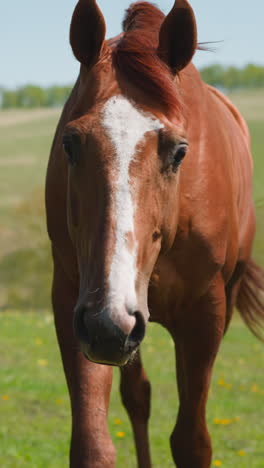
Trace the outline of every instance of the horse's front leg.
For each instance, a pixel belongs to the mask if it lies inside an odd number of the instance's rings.
[[[176,349],[177,375],[180,404],[176,426],[171,436],[171,447],[174,460],[177,468],[209,468],[211,464],[212,452],[211,443],[206,423],[206,405],[213,364],[223,335],[225,324],[226,299],[222,278],[217,278],[208,293],[193,306],[185,310],[177,330],[170,330],[174,338]]]
[[[133,362],[120,369],[121,374],[120,389],[122,401],[128,413],[132,425],[137,453],[138,467],[141,468],[151,468],[151,462],[148,433],[148,422],[150,415],[150,404],[151,390],[150,383],[144,370],[141,359],[139,350]]]
[[[56,329],[71,401],[72,417],[72,431],[70,457],[70,468],[113,468],[115,464],[115,451],[107,428],[107,415],[112,379],[112,368],[87,361],[79,351],[77,342],[73,333],[73,310],[76,303],[77,292],[65,274],[59,263],[55,260],[52,298],[54,310]]]

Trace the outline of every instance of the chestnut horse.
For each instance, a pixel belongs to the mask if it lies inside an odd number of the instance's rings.
[[[151,467],[147,429],[150,410],[150,385],[142,365],[138,348],[143,338],[148,320],[160,323],[168,330],[175,342],[179,404],[177,421],[170,440],[173,458],[177,468],[210,468],[212,450],[206,423],[205,410],[213,364],[222,338],[230,320],[235,304],[250,328],[257,334],[264,316],[262,272],[250,258],[255,228],[255,218],[252,197],[252,162],[248,132],[245,122],[233,105],[219,92],[203,83],[191,60],[197,48],[197,37],[194,13],[186,0],[177,0],[167,16],[148,2],[136,2],[127,10],[120,37],[105,41],[105,22],[95,0],[79,0],[73,15],[70,32],[70,43],[75,56],[81,64],[79,76],[61,117],[52,148],[47,174],[46,197],[48,230],[52,245],[54,272],[52,295],[56,328],[71,400],[72,416],[72,432],[70,462],[72,468],[114,468],[115,451],[109,435],[107,419],[113,365],[121,366],[121,395],[133,427],[139,468]]]

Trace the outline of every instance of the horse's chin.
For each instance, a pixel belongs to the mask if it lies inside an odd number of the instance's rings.
[[[97,364],[112,366],[118,367],[122,367],[132,362],[137,352],[137,349],[132,352],[133,353],[121,354],[112,358],[108,357],[109,356],[104,357],[100,356],[97,357],[93,355],[90,351],[91,350],[83,349],[82,348],[82,352],[85,358],[90,361]]]

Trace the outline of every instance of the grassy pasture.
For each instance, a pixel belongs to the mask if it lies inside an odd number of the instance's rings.
[[[10,312],[1,315],[1,379],[0,402],[1,417],[0,432],[0,466],[7,468],[47,468],[65,468],[67,464],[70,416],[68,399],[59,357],[51,315],[45,313],[41,314]],[[235,320],[223,344],[215,369],[208,406],[208,421],[214,444],[214,460],[221,462],[223,467],[256,468],[264,468],[263,434],[264,430],[264,420],[261,416],[264,403],[264,353],[261,345],[254,339],[239,320]],[[153,456],[153,464],[154,468],[173,467],[170,454],[168,438],[174,424],[177,408],[177,397],[174,372],[174,362],[172,342],[165,331],[157,326],[151,324],[143,346],[144,361],[152,384],[153,399],[150,432]],[[118,392],[118,372],[116,369],[109,418],[110,433],[118,450],[118,467],[136,468],[136,464],[133,448],[131,428],[121,404]]]
[[[49,250],[45,229],[42,190],[49,149],[59,113],[55,110],[11,111],[0,113],[0,185],[1,189],[0,208],[0,311],[1,336],[0,343],[1,360],[0,371],[0,410],[1,414],[0,431],[0,466],[6,468],[36,467],[63,468],[67,466],[70,416],[68,399],[53,327],[52,316],[48,313],[49,302],[50,269]],[[208,406],[208,421],[214,444],[214,466],[248,468],[264,468],[263,436],[264,432],[264,348],[248,331],[240,320],[236,318],[223,342],[216,364]],[[152,385],[153,398],[150,431],[154,468],[173,468],[168,439],[174,424],[177,410],[177,398],[172,341],[161,327],[151,325],[143,345],[143,357]],[[264,92],[250,93],[231,96],[247,118],[250,127],[255,165],[254,194],[257,208],[258,229],[254,250],[256,259],[264,266],[264,186],[263,134],[264,114]],[[136,464],[134,455],[131,428],[120,402],[118,391],[118,371],[115,370],[109,423],[111,435],[118,450],[118,467],[134,468]]]

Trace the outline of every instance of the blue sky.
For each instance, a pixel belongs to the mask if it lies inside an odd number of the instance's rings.
[[[0,55],[1,59],[0,78],[0,86],[13,87],[27,83],[34,83],[42,85],[73,83],[78,72],[78,64],[72,55],[68,41],[69,24],[76,0],[46,0],[41,2],[34,0],[15,1],[4,2],[1,6],[0,29]],[[224,41],[215,45],[215,53],[203,52],[197,52],[195,59],[195,65],[200,66],[216,62],[228,65],[236,65],[241,66],[247,63],[252,62],[264,65],[264,35],[263,31],[264,5],[263,0],[255,0],[251,3],[246,0],[190,0],[197,17],[199,41]],[[120,30],[120,26],[124,10],[131,2],[130,0],[98,0],[107,22],[107,37],[117,34]],[[156,4],[166,13],[171,9],[174,0],[156,0]]]

